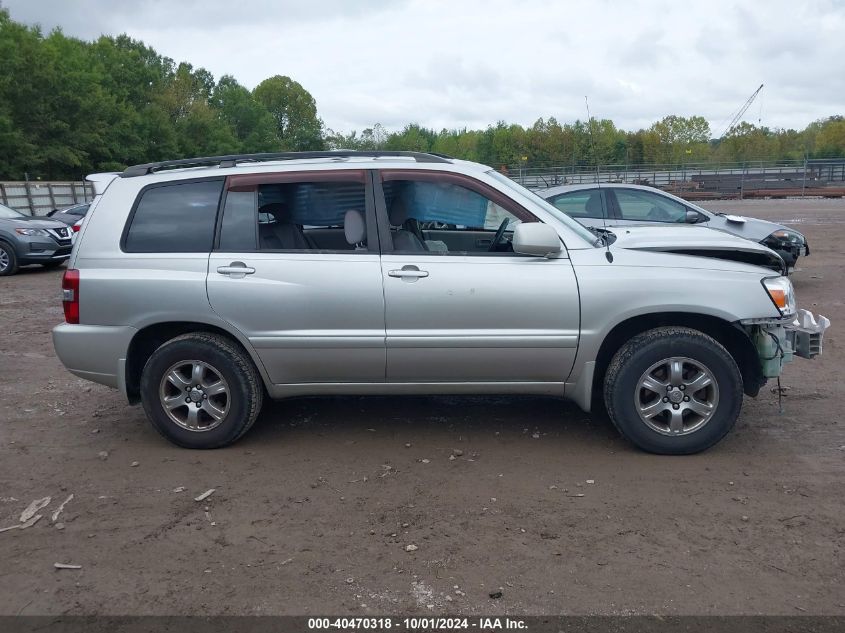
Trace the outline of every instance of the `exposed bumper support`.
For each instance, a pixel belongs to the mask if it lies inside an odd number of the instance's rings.
[[[743,323],[757,350],[761,365],[762,375],[767,378],[774,378],[780,376],[784,365],[792,361],[795,355],[810,360],[823,353],[824,332],[830,325],[830,320],[822,315],[817,317],[807,310],[800,309],[792,322],[779,320],[763,321],[752,321]]]
[[[803,358],[812,359],[822,354],[824,332],[830,325],[830,320],[826,317],[819,315],[817,320],[814,314],[807,310],[799,309],[796,319],[786,327],[787,333],[792,335],[793,348],[796,355]]]

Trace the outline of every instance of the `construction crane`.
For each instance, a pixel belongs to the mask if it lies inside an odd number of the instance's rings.
[[[739,109],[726,128],[720,138],[724,138],[737,124],[754,101],[765,85],[761,83],[761,84]]]

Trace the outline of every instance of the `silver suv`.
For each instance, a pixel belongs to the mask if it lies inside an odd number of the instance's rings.
[[[431,153],[342,151],[225,156],[131,166],[113,180],[93,204],[79,235],[62,285],[66,322],[52,331],[56,353],[73,374],[119,389],[131,404],[141,402],[152,425],[173,443],[190,448],[219,448],[238,440],[256,420],[264,398],[327,394],[547,394],[571,399],[587,412],[602,400],[619,431],[637,446],[656,453],[686,454],[704,450],[723,438],[738,417],[744,393],[752,396],[795,355],[810,358],[820,353],[826,320],[797,310],[791,281],[768,269],[714,256],[661,252],[652,241],[613,239],[610,232],[597,236],[536,195],[488,167]],[[749,242],[716,232],[720,252]]]

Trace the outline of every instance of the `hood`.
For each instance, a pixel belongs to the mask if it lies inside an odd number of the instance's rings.
[[[719,215],[710,210],[713,215],[707,224],[709,228],[720,230],[757,242],[763,240],[776,231],[785,229],[795,233],[799,232],[794,229],[766,220],[728,213]]]
[[[785,269],[785,264],[779,255],[763,245],[721,231],[694,225],[679,225],[651,226],[618,226],[607,229],[617,237],[612,247],[636,250],[655,251],[715,258],[761,266],[783,273]]]
[[[67,224],[52,219],[29,217],[24,216],[17,218],[0,219],[0,222],[6,223],[7,226],[49,229],[63,229],[67,227]]]

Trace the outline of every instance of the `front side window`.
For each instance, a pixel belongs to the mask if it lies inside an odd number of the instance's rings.
[[[646,191],[630,189],[613,189],[612,192],[615,196],[621,219],[630,221],[680,223],[686,222],[686,213],[687,209],[684,205],[663,196]]]
[[[446,181],[391,178],[382,182],[394,253],[427,253],[435,255],[513,255],[511,240],[515,226],[522,221],[538,221],[524,209],[502,206],[502,200],[494,200],[480,192],[458,183]]]
[[[223,179],[186,182],[152,186],[142,191],[130,220],[123,247],[124,252],[139,253],[197,253],[210,252],[213,240],[217,211],[223,184]]]
[[[561,211],[574,218],[595,218],[599,219],[606,217],[600,191],[596,189],[591,189],[587,190],[580,190],[556,195],[549,198],[548,201]]]
[[[245,185],[234,179],[226,195],[220,235],[219,249],[225,251],[337,252],[367,251],[366,222],[366,198],[363,178],[340,177],[336,182],[325,178],[311,180],[305,175],[300,179],[285,177],[273,182],[272,178]]]

